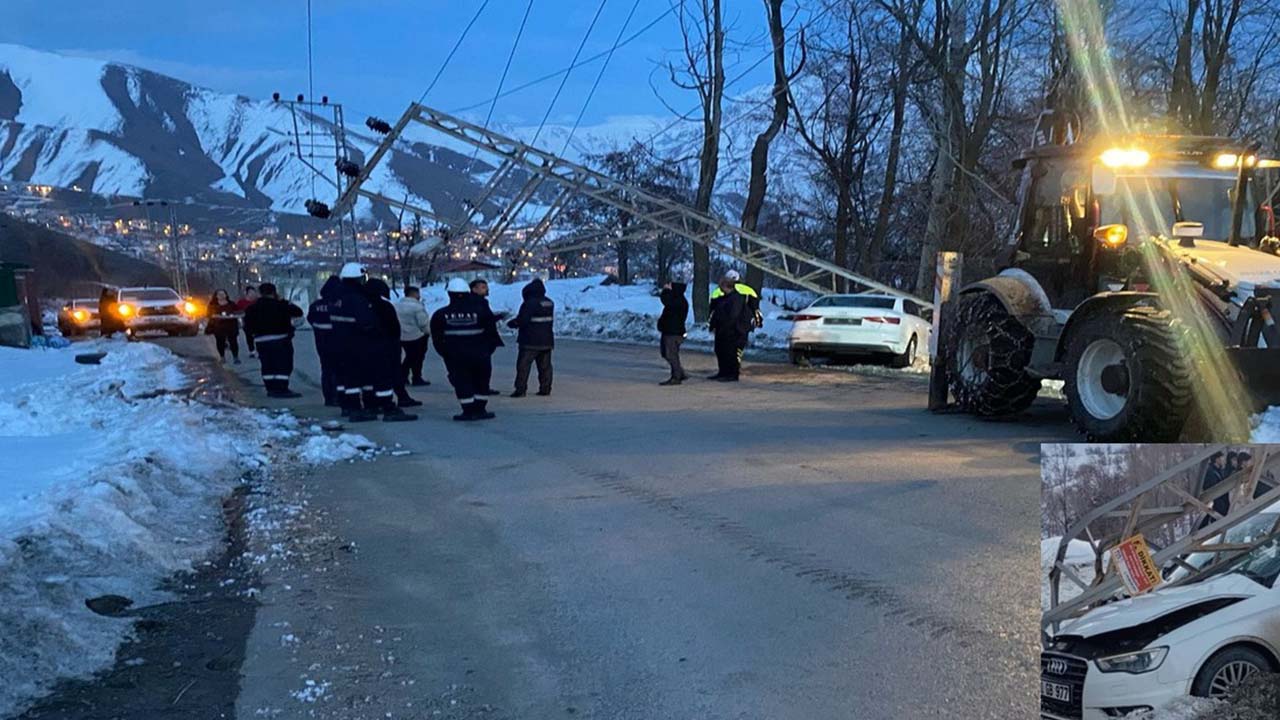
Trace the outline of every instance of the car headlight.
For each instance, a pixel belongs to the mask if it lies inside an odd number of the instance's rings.
[[[129,303],[119,303],[116,308],[116,313],[125,318],[132,316],[136,310]]]
[[[187,301],[182,304],[182,308],[185,313],[189,315],[196,315],[199,309],[195,302]]]
[[[1168,647],[1158,647],[1136,652],[1096,659],[1095,663],[1101,672],[1108,673],[1115,673],[1122,672],[1132,674],[1140,674],[1150,672],[1159,668],[1168,654]]]
[[[77,309],[71,313],[74,320],[81,323],[85,322],[88,318],[88,314],[85,310]]]

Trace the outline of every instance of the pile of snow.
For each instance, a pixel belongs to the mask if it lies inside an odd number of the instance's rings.
[[[1094,570],[1095,554],[1088,542],[1077,539],[1070,542],[1063,562],[1082,582],[1091,583],[1095,575]],[[1051,588],[1049,574],[1054,564],[1062,537],[1058,536],[1043,539],[1041,543],[1041,564],[1042,610],[1050,609]],[[1059,583],[1061,601],[1065,602],[1081,594],[1082,590],[1064,575]],[[1108,561],[1104,557],[1104,565]]]
[[[244,475],[269,463],[265,448],[296,440],[302,433],[291,416],[270,414],[231,406],[210,406],[188,397],[193,382],[174,355],[157,345],[108,340],[76,344],[73,349],[23,350],[0,348],[0,465],[5,469],[0,488],[0,685],[0,718],[16,712],[62,677],[84,677],[112,663],[117,645],[131,633],[131,619],[99,616],[86,608],[85,600],[110,594],[126,596],[139,606],[167,599],[157,587],[163,579],[206,560],[224,535],[220,502]],[[74,363],[76,353],[106,351],[100,366]]]
[[[557,336],[589,340],[634,343],[657,344],[660,339],[655,324],[663,309],[653,283],[640,283],[632,285],[604,285],[605,276],[546,281],[547,295],[557,304],[555,326]],[[792,322],[777,319],[791,311],[773,301],[803,308],[811,299],[810,294],[766,290],[761,301],[761,311],[765,318],[765,327],[752,334],[751,347],[773,349],[786,348]],[[507,312],[513,317],[522,303],[521,291],[527,283],[518,282],[511,284],[490,284],[490,306],[496,312]],[[443,284],[422,289],[423,299],[431,312],[449,302]],[[691,313],[688,337],[690,342],[711,344],[713,338],[705,326],[693,326]]]
[[[1280,443],[1280,406],[1271,406],[1265,412],[1255,416],[1251,441],[1255,443]]]
[[[376,450],[378,445],[364,436],[347,432],[336,436],[319,434],[314,434],[304,440],[298,451],[298,457],[307,464],[326,465],[358,458],[369,458]],[[311,429],[317,433],[321,430],[319,426],[315,426]]]
[[[1206,720],[1210,718],[1221,717],[1228,706],[1221,701],[1202,698],[1184,697],[1176,700],[1167,707],[1154,711],[1137,711],[1125,716],[1125,720]]]

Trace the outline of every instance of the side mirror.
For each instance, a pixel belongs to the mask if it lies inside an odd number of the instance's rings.
[[[1111,249],[1117,249],[1124,246],[1127,240],[1128,229],[1126,225],[1122,224],[1111,224],[1101,226],[1095,229],[1093,233],[1093,237],[1104,246]]]

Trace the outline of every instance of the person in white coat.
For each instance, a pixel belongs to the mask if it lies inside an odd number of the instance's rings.
[[[404,295],[396,304],[396,312],[399,320],[401,331],[400,341],[403,352],[403,357],[401,369],[407,384],[418,387],[431,385],[423,376],[423,366],[429,345],[429,334],[430,318],[422,301],[418,287],[407,286]]]

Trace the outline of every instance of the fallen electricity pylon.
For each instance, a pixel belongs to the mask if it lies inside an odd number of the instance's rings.
[[[1208,445],[1178,463],[1081,516],[1062,537],[1049,572],[1050,606],[1042,615],[1042,630],[1057,629],[1061,624],[1097,606],[1127,594],[1116,562],[1104,565],[1104,555],[1134,536],[1151,537],[1154,530],[1171,524],[1182,529],[1183,535],[1168,545],[1154,549],[1151,558],[1156,569],[1182,568],[1185,572],[1165,578],[1159,587],[1173,587],[1188,584],[1215,572],[1242,555],[1280,535],[1280,518],[1261,534],[1239,542],[1227,542],[1226,532],[1280,502],[1280,484],[1257,493],[1260,481],[1268,470],[1280,469],[1280,452],[1266,445],[1249,446],[1255,455],[1253,467],[1240,471],[1207,489],[1200,487],[1214,454],[1227,450],[1225,445]],[[1072,540],[1086,541],[1095,552],[1094,579],[1090,582],[1081,579],[1065,560]],[[1118,531],[1094,535],[1093,526],[1103,520],[1124,518],[1123,527]],[[1215,500],[1235,494],[1225,516],[1214,509]],[[1081,593],[1064,601],[1062,582],[1065,577]],[[1200,566],[1187,562],[1194,553],[1213,557]],[[1190,470],[1196,479],[1188,491],[1185,473]],[[1178,503],[1162,506],[1154,504],[1175,497]]]
[[[381,143],[350,181],[328,214],[337,218],[350,211],[361,197],[449,224],[453,237],[470,230],[480,210],[504,182],[523,177],[524,182],[485,231],[487,245],[491,244],[509,229],[544,183],[558,189],[548,210],[525,236],[535,242],[546,233],[572,195],[581,195],[630,214],[638,222],[655,230],[707,246],[713,251],[745,263],[796,286],[822,294],[845,291],[848,286],[870,289],[931,304],[903,291],[689,207],[619,181],[538,148],[423,105],[413,103],[394,125],[372,118],[365,124],[384,136]],[[411,123],[417,123],[492,156],[500,161],[479,196],[469,203],[465,219],[460,222],[440,218],[432,208],[417,205],[408,197],[399,200],[364,187],[372,173]]]

